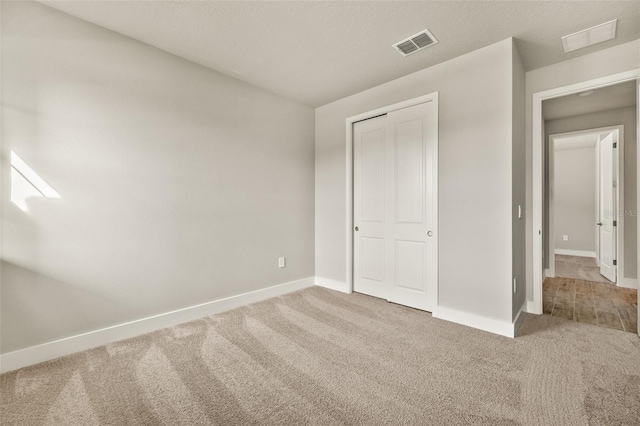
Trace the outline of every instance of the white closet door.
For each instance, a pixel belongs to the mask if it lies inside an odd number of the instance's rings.
[[[616,237],[613,222],[615,218],[614,214],[616,205],[614,189],[614,158],[613,151],[614,136],[613,132],[600,139],[598,143],[599,156],[599,247],[600,273],[612,282],[616,282],[616,267],[613,263],[616,258]]]
[[[435,300],[437,281],[436,269],[437,255],[436,223],[437,207],[437,110],[434,101],[388,113],[390,114],[354,124],[354,290],[404,305],[432,312],[436,304]]]
[[[387,256],[385,280],[389,288],[389,301],[432,312],[436,304],[435,295],[436,276],[434,275],[437,249],[434,229],[436,210],[435,190],[436,143],[437,112],[434,103],[431,102],[392,112],[387,115],[387,154],[386,171],[390,177],[387,181],[386,209],[388,216],[385,237]]]
[[[354,124],[354,239],[354,291],[382,298],[387,298],[387,288],[385,284],[385,152],[386,131],[386,117],[382,116]]]

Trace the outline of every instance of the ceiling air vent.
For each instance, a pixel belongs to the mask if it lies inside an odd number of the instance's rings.
[[[564,52],[567,53],[593,45],[599,43],[610,40],[616,37],[617,19],[568,35],[561,38],[563,46]]]
[[[396,50],[404,56],[407,56],[434,44],[438,43],[438,40],[431,34],[429,30],[424,30],[419,33],[405,39],[393,45]]]

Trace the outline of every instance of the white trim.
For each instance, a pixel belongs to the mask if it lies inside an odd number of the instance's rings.
[[[596,253],[595,252],[587,251],[571,250],[565,249],[555,249],[555,254],[560,255],[564,255],[582,257],[594,258],[596,257]]]
[[[638,279],[632,278],[625,278],[623,279],[618,281],[617,286],[620,287],[626,288],[637,289],[639,288],[638,283]]]
[[[329,289],[349,294],[353,293],[352,292],[347,283],[322,277],[316,276],[315,279],[315,285]]]
[[[433,317],[489,332],[500,335],[512,338],[515,336],[514,329],[514,323],[510,322],[506,322],[469,313],[463,312],[446,307],[438,306],[437,315],[433,313]]]
[[[536,311],[536,307],[534,303],[534,301],[528,300],[526,302],[526,312],[529,313],[536,314],[540,315],[542,313],[537,313]]]
[[[435,102],[437,111],[439,112],[439,92],[434,92],[429,94],[414,98],[374,110],[353,116],[346,119],[346,239],[346,284],[350,294],[353,290],[353,123],[402,109],[428,102]],[[435,304],[434,313],[438,305],[438,255],[438,204],[438,143],[439,135],[435,143],[434,179],[434,191],[433,195],[436,205],[434,211],[434,222],[433,226],[436,251],[435,252],[434,267],[432,273],[436,278]],[[436,127],[436,133],[438,136],[438,127]]]
[[[555,269],[553,270],[549,269],[551,268],[546,268],[544,271],[544,278],[554,278],[555,276]]]
[[[530,230],[533,244],[532,255],[532,266],[533,304],[531,313],[542,314],[542,285],[543,275],[542,256],[542,203],[543,199],[542,184],[543,175],[542,152],[543,143],[542,124],[542,101],[588,90],[609,86],[627,81],[634,80],[640,77],[640,69],[620,73],[548,90],[539,92],[533,94],[532,107],[532,226]],[[637,151],[640,157],[640,150]],[[640,251],[638,255],[640,261]],[[640,193],[640,185],[638,188]]]
[[[526,317],[528,302],[525,300],[521,306],[515,319],[513,325],[513,332],[514,338],[517,334],[519,329],[523,322]]]
[[[67,355],[172,326],[246,305],[314,286],[314,277],[308,277],[303,279],[297,280],[250,292],[189,307],[109,327],[14,351],[0,355],[0,374]]]
[[[548,269],[551,273],[545,273],[545,277],[555,277],[555,213],[554,215],[555,203],[554,195],[555,187],[555,148],[553,135],[550,134],[548,144],[548,159],[549,195],[549,205],[548,234],[547,251],[549,259],[548,260]],[[544,227],[543,229],[543,239],[544,237]]]
[[[636,81],[636,135],[640,135],[640,71],[639,73],[639,77]],[[636,248],[637,252],[637,265],[640,266],[640,215],[638,215],[637,220],[637,225],[638,235]],[[638,315],[640,318],[640,290],[637,293],[637,309]],[[637,154],[636,159],[636,165],[640,164],[640,150],[636,149]],[[640,201],[640,185],[637,185],[637,195],[636,199]],[[640,289],[640,285],[636,282],[636,288]],[[638,334],[640,337],[640,327],[638,330]],[[638,180],[636,177],[636,185]]]

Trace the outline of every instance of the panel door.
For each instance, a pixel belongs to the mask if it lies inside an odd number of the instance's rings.
[[[388,293],[385,283],[385,225],[386,221],[385,204],[385,168],[386,117],[382,116],[354,124],[354,166],[353,170],[354,194],[354,229],[353,238],[354,254],[353,259],[354,291],[382,298],[387,299]]]
[[[601,138],[598,144],[599,155],[599,247],[600,273],[612,282],[616,282],[616,267],[613,263],[616,258],[616,235],[614,225],[616,201],[614,187],[614,152],[613,150],[614,136],[613,132]]]
[[[386,182],[386,209],[388,216],[385,238],[387,256],[385,280],[389,288],[388,301],[432,312],[436,304],[435,296],[436,292],[437,278],[434,273],[437,259],[436,250],[435,228],[436,202],[435,198],[436,170],[437,113],[434,102],[430,102],[392,112],[387,115],[387,154],[386,171],[390,178]]]

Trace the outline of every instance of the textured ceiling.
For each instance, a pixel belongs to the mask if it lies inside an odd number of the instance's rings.
[[[373,2],[324,1],[320,2],[220,1],[87,1],[41,1],[49,6],[131,37],[268,90],[313,106],[321,105],[447,60],[510,37],[515,37],[527,71],[618,44],[640,38],[640,1],[553,1],[439,1],[407,2],[401,1]],[[568,54],[563,54],[560,37],[615,18],[619,18],[617,39]],[[405,58],[398,54],[390,45],[428,27],[441,43]]]
[[[545,120],[552,120],[572,116],[614,109],[627,107],[636,105],[636,91],[635,80],[623,83],[614,85],[595,90],[591,95],[581,97],[575,94],[549,100],[543,102],[543,115]]]

